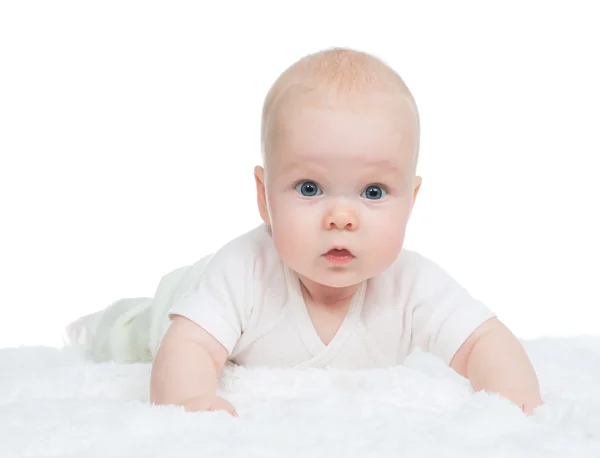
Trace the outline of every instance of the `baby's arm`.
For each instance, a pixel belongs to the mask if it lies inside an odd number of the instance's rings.
[[[529,416],[535,408],[543,404],[541,397],[539,383],[534,369],[521,343],[503,323],[494,318],[487,321],[474,332],[461,347],[451,362],[451,367],[461,375],[469,379],[475,391],[483,390],[489,392],[494,392],[510,400],[521,408]]]
[[[213,410],[225,410],[233,415],[237,415],[234,408],[228,401],[216,396],[217,386],[217,377],[224,365],[228,355],[227,351],[217,340],[195,323],[182,316],[175,315],[162,341],[153,363],[152,368],[150,387],[150,396],[152,404],[161,405],[173,404],[183,406],[186,411]]]

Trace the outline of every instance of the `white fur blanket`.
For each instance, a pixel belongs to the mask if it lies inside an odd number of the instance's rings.
[[[77,347],[62,349],[31,347],[0,350],[0,457],[162,457],[286,457],[503,457],[559,457],[600,458],[600,337],[566,339],[540,339],[524,343],[538,373],[546,405],[538,408],[532,417],[527,417],[509,402],[493,395],[472,392],[468,383],[431,356],[417,352],[410,356],[405,365],[394,369],[349,372],[334,370],[274,370],[227,367],[221,381],[222,394],[236,406],[241,417],[235,418],[221,412],[187,413],[177,407],[151,407],[148,402],[150,364],[93,364],[85,360]]]

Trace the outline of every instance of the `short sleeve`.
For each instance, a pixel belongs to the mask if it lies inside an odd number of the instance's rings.
[[[417,254],[415,287],[413,299],[411,348],[415,346],[440,358],[448,365],[461,346],[476,329],[486,321],[497,316],[485,304],[475,298],[442,268],[432,261]]]
[[[169,319],[174,315],[181,315],[196,323],[223,345],[230,356],[239,339],[247,322],[254,303],[254,272],[251,254],[247,247],[238,242],[228,244],[212,255],[195,284],[169,309]]]

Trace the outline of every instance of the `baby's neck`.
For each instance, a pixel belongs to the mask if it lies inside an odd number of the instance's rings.
[[[358,289],[360,285],[353,285],[346,287],[336,288],[323,285],[301,278],[300,281],[302,294],[306,302],[318,305],[332,309],[339,308],[343,308],[347,306]]]

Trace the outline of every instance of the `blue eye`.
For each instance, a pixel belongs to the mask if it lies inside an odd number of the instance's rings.
[[[317,184],[311,181],[304,181],[296,185],[295,189],[299,192],[304,196],[308,197],[312,197],[321,194],[322,192]]]
[[[381,186],[375,185],[369,185],[361,195],[361,197],[364,197],[371,200],[378,200],[384,197],[387,193]]]

